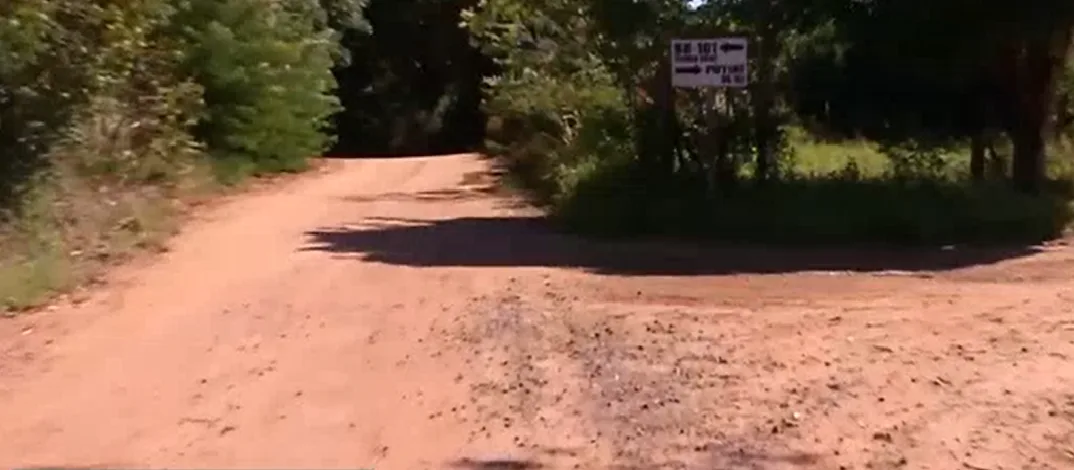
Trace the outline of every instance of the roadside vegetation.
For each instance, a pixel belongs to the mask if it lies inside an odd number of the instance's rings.
[[[257,0],[135,0],[16,0],[0,5],[0,204],[0,305],[12,310],[33,306],[48,293],[86,283],[100,272],[100,267],[140,249],[153,249],[173,228],[183,205],[251,175],[303,169],[309,157],[323,152],[333,141],[327,127],[339,106],[331,69],[340,51],[337,32],[326,25],[324,11],[306,2],[265,2]],[[338,12],[359,20],[356,10]]]
[[[701,3],[678,0],[318,0],[10,0],[0,5],[0,306],[9,311],[32,307],[52,293],[91,281],[103,266],[139,250],[158,248],[188,204],[262,174],[302,171],[320,154],[430,153],[480,149],[502,160],[518,182],[567,229],[592,235],[692,237],[762,243],[1030,243],[1060,236],[1069,224],[1074,148],[1074,62],[1071,58],[1074,4],[1052,0],[985,2],[743,0]],[[672,37],[747,35],[754,53],[749,91],[668,91],[665,57]],[[712,120],[708,112],[719,102],[729,118]]]
[[[762,1],[704,2],[695,8],[680,1],[565,0],[539,3],[510,0],[484,0],[467,20],[488,55],[498,60],[503,72],[489,81],[490,149],[508,159],[518,178],[568,228],[590,234],[685,236],[746,242],[947,244],[987,242],[1030,243],[1060,236],[1070,221],[1071,149],[1071,7],[1054,1],[1020,5],[992,2],[970,8],[957,2],[834,2]],[[711,36],[746,35],[754,51],[749,91],[670,90],[666,57],[670,38]],[[713,120],[714,108],[728,109]]]

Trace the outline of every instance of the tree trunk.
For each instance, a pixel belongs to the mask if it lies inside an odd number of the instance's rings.
[[[775,134],[772,123],[771,112],[772,101],[768,99],[769,91],[761,89],[758,93],[755,111],[755,142],[757,151],[756,160],[756,172],[755,177],[758,182],[764,182],[770,179],[774,162],[774,138]],[[758,88],[768,88],[762,85]]]
[[[1074,123],[1074,113],[1072,113],[1072,108],[1071,95],[1068,93],[1064,93],[1059,98],[1056,108],[1056,132],[1057,136],[1062,134],[1070,129],[1071,124]]]
[[[670,65],[664,62],[658,69],[646,91],[652,100],[651,104],[642,104],[637,113],[639,119],[637,130],[639,157],[643,166],[654,178],[662,179],[673,174],[674,168],[677,137],[677,115],[675,109],[675,91],[672,85]]]
[[[722,130],[723,138],[719,141],[716,174],[719,187],[726,196],[735,191],[738,185],[738,179],[736,173],[736,166],[732,158],[730,144],[730,134],[726,125]]]
[[[1012,133],[1012,138],[1014,149],[1012,171],[1012,178],[1015,188],[1025,193],[1035,193],[1039,191],[1046,176],[1045,169],[1043,123],[1038,125],[1023,125]]]
[[[980,181],[984,179],[985,173],[986,145],[986,140],[983,129],[975,133],[971,139],[970,171],[971,177],[974,181]]]
[[[975,111],[971,116],[972,128],[970,139],[971,148],[970,161],[970,169],[971,179],[975,181],[981,181],[989,177],[988,170],[989,152],[992,148],[995,138],[995,130],[1003,128],[1003,123],[999,119],[999,115],[996,108],[1003,105],[998,101],[1001,99],[1000,88],[989,82],[979,82],[973,95],[973,105],[971,109]]]
[[[1072,30],[1059,30],[1050,35],[1038,37],[1025,41],[1019,66],[1015,71],[1017,88],[1013,91],[1015,114],[1010,133],[1014,148],[1012,167],[1012,179],[1015,187],[1020,191],[1032,193],[1039,191],[1046,178],[1045,167],[1045,131],[1052,111],[1058,80],[1071,44]]]
[[[755,121],[756,169],[755,177],[757,181],[763,183],[771,177],[774,155],[776,131],[772,114],[776,99],[774,62],[779,53],[778,32],[774,26],[768,23],[766,14],[763,32],[757,43],[757,73],[754,88],[753,104]]]
[[[1017,190],[1028,193],[1037,193],[1046,178],[1045,167],[1045,154],[1044,135],[1050,109],[1049,103],[1052,93],[1048,92],[1050,79],[1045,79],[1043,74],[1034,74],[1036,79],[1023,82],[1024,87],[1019,92],[1019,100],[1016,119],[1010,130],[1013,147],[1012,164],[1012,182]]]

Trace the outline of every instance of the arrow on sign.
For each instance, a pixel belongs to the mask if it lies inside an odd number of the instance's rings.
[[[699,74],[702,72],[702,68],[696,65],[695,66],[685,67],[679,67],[675,68],[675,72],[681,74]]]
[[[745,48],[744,44],[736,43],[724,42],[719,46],[721,52],[739,51]]]

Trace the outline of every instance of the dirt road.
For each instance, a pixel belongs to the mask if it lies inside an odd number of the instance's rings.
[[[948,250],[931,253],[802,252],[587,243],[551,233],[512,200],[491,195],[487,163],[474,156],[333,161],[330,171],[223,204],[194,221],[158,259],[118,270],[112,281],[83,302],[0,323],[0,466],[57,465],[114,467],[464,469],[792,469],[1045,469],[1074,467],[1074,254],[1064,248],[1027,252]]]

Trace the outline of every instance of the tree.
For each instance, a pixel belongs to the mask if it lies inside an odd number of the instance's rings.
[[[198,135],[229,173],[288,171],[303,168],[307,159],[318,155],[331,144],[332,139],[327,133],[330,118],[339,108],[339,100],[332,94],[337,85],[331,72],[337,52],[334,32],[323,25],[325,16],[318,5],[296,0],[269,3],[262,0],[188,0],[183,8],[179,22],[188,47],[185,56],[187,70],[205,90],[206,113],[198,128]]]
[[[1002,129],[1009,134],[1015,147],[1012,180],[1021,191],[1036,192],[1045,178],[1043,131],[1053,115],[1057,89],[1071,45],[1074,17],[1070,3],[1046,0],[1025,3],[909,0],[875,0],[849,3],[836,15],[837,42],[846,45],[837,62],[832,55],[830,65],[799,73],[827,74],[829,89],[824,104],[825,120],[849,133],[858,132],[886,139],[946,140],[972,137],[975,143],[973,172],[979,175],[983,170],[983,151],[990,129]],[[816,110],[798,109],[817,116]],[[960,34],[949,34],[956,27]]]
[[[342,141],[335,151],[343,153],[361,152],[424,153],[469,149],[480,143],[485,123],[480,111],[482,79],[490,70],[491,63],[471,45],[469,33],[459,25],[461,12],[474,4],[476,0],[371,0],[363,10],[363,18],[373,32],[356,30],[345,35],[343,42],[351,61],[336,68],[335,73],[341,85],[340,95],[345,109],[335,120]]]

